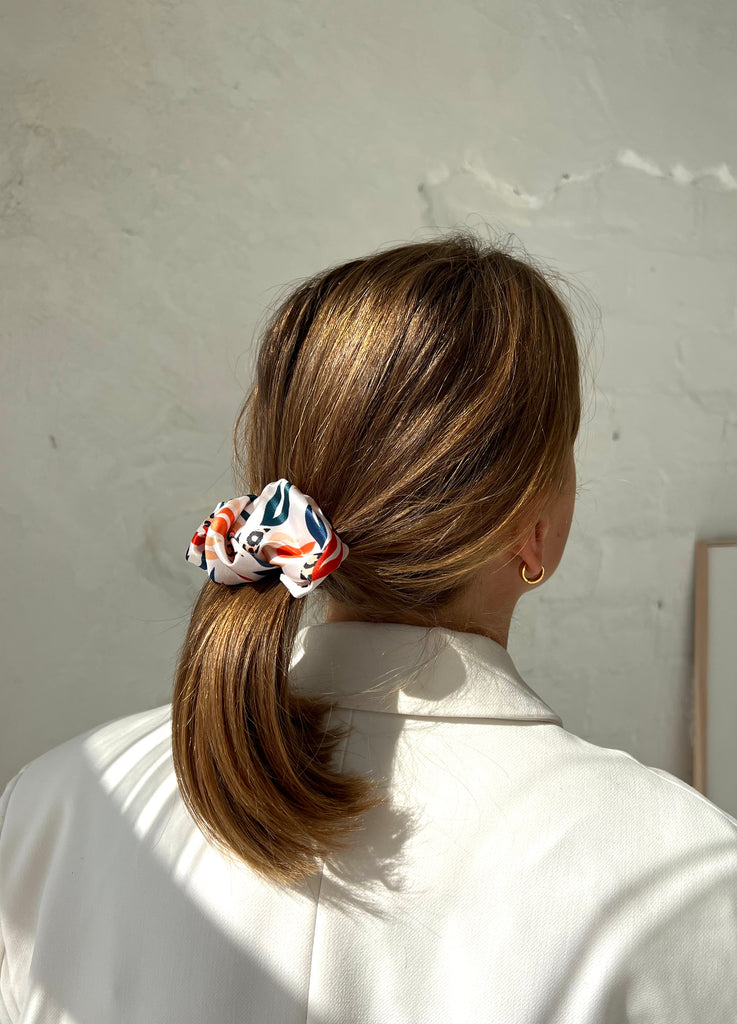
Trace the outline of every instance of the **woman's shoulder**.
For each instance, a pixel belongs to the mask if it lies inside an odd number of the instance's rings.
[[[683,779],[662,768],[648,765],[626,750],[598,745],[564,729],[559,729],[561,744],[570,773],[571,785],[577,776],[588,795],[595,798],[585,802],[594,805],[598,802],[603,812],[618,814],[665,833],[687,833],[694,836],[719,835],[727,837],[737,845],[737,819],[710,800]]]
[[[170,746],[171,726],[171,703],[119,717],[94,726],[58,744],[24,764],[5,786],[0,799],[0,831],[11,808],[25,815],[48,811],[64,797],[91,783],[96,785],[106,780],[109,785],[114,775],[129,774]]]

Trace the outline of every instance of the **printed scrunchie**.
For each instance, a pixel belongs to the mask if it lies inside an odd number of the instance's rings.
[[[294,597],[302,597],[312,592],[329,573],[336,569],[348,555],[349,549],[340,539],[326,516],[311,497],[302,493],[295,485],[282,478],[266,485],[259,496],[250,494],[219,503],[211,514],[198,528],[186,552],[186,559],[204,569],[214,582],[233,585],[255,582],[281,569],[280,580]]]

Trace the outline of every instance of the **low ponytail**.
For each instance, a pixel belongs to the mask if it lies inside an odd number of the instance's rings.
[[[345,564],[326,574],[311,566],[322,593],[360,620],[441,624],[446,610],[465,593],[485,561],[507,556],[534,524],[539,510],[566,485],[581,412],[579,355],[573,321],[564,298],[534,265],[462,231],[438,239],[397,246],[329,269],[301,283],[274,309],[261,336],[254,383],[237,418],[234,434],[235,493],[244,497],[277,481],[292,483],[321,506],[349,551]],[[329,729],[328,705],[289,690],[288,674],[303,602],[271,575],[234,587],[208,578],[195,606],[176,676],[172,710],[174,766],[185,805],[213,843],[275,881],[297,882],[348,843],[366,810],[382,801],[372,780],[340,774],[337,731]],[[236,517],[244,507],[240,498],[227,513]]]
[[[303,604],[274,579],[233,588],[207,580],[197,599],[175,677],[172,717],[173,762],[182,798],[201,831],[228,857],[236,856],[261,873],[282,883],[296,882],[319,869],[320,861],[348,843],[366,810],[378,802],[367,779],[341,775],[330,765],[341,733],[324,727],[329,706],[311,697],[298,696],[288,688],[288,671]]]

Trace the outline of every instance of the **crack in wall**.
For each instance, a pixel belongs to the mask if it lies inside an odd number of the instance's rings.
[[[690,171],[680,162],[673,164],[669,171],[665,171],[655,162],[647,158],[642,157],[631,149],[622,149],[617,155],[616,161],[618,165],[641,171],[651,176],[670,179],[680,185],[697,185],[709,178],[713,178],[724,191],[737,191],[737,180],[724,162],[716,166],[703,168],[697,171]]]
[[[429,226],[437,227],[432,191],[461,176],[468,176],[475,180],[483,189],[499,198],[508,207],[538,210],[551,203],[562,189],[572,184],[584,183],[599,177],[618,166],[643,173],[649,176],[671,181],[679,185],[697,187],[711,178],[721,191],[737,191],[737,180],[725,162],[693,171],[688,170],[681,162],[676,162],[666,171],[652,159],[640,155],[630,148],[621,148],[613,160],[581,173],[563,173],[550,189],[537,194],[530,193],[509,182],[494,176],[477,160],[463,159],[457,168],[442,167],[427,173],[417,187],[425,206],[423,218]]]

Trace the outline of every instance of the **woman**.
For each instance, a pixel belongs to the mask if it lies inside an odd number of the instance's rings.
[[[553,285],[532,265],[463,233],[401,246],[327,270],[297,287],[274,313],[263,334],[254,385],[235,427],[240,497],[221,502],[193,536],[186,557],[209,574],[195,606],[176,675],[172,704],[93,729],[25,766],[5,789],[0,849],[4,954],[0,976],[0,1020],[16,1022],[293,1022],[376,1024],[448,1022],[725,1022],[737,1019],[737,822],[673,775],[578,738],[520,678],[505,647],[517,599],[549,580],[563,554],[575,501],[574,445],[580,418],[579,358],[570,314]],[[306,597],[320,586],[327,599],[325,622],[299,627]]]

